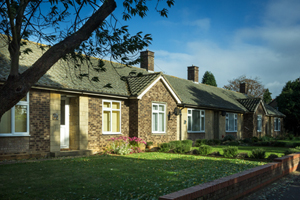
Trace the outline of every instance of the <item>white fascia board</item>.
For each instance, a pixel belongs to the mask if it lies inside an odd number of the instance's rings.
[[[143,91],[137,98],[140,99],[156,84],[159,80],[163,80],[162,81],[166,87],[175,99],[178,104],[182,103],[181,102],[177,95],[176,94],[172,89],[165,79],[161,76],[158,78]]]

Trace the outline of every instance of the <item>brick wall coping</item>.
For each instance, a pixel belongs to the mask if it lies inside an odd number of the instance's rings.
[[[230,199],[235,199],[245,195],[246,194],[252,192],[260,187],[270,183],[283,176],[287,174],[296,170],[299,163],[300,157],[300,153],[295,153],[297,154],[292,154],[278,158],[274,159],[274,162],[270,163],[250,169],[225,177],[220,178],[210,182],[198,185],[188,188],[172,193],[159,197],[159,200],[191,200],[196,199],[201,197],[218,191],[227,187],[232,189],[234,187],[228,187],[242,182],[251,178],[252,181],[256,176],[259,180],[260,175],[280,169],[280,174],[265,181],[256,186],[251,188],[245,187],[246,189],[235,196],[231,194]],[[293,162],[296,161],[296,163]]]

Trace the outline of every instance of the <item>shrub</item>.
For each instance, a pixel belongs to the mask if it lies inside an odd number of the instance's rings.
[[[300,146],[300,143],[298,142],[294,143],[293,143],[292,147],[293,145],[294,148],[298,146]]]
[[[223,152],[224,157],[228,158],[237,157],[238,153],[238,147],[235,147],[229,146],[224,148],[223,149],[224,154]]]
[[[270,146],[270,142],[266,141],[262,141],[261,144],[261,146]]]
[[[160,150],[158,151],[163,152],[169,152],[170,150],[170,144],[168,143],[163,143],[161,144],[160,145]]]
[[[263,136],[261,139],[262,142],[267,142],[275,140],[270,136]]]
[[[251,143],[251,139],[250,138],[246,138],[242,141],[245,143]]]
[[[176,153],[186,153],[190,151],[191,147],[189,144],[181,144],[181,145],[175,148],[174,151]]]
[[[239,146],[239,142],[237,141],[231,141],[227,143],[227,145],[234,146]]]
[[[300,152],[300,146],[294,148],[290,148],[283,153],[286,155]]]
[[[206,145],[207,144],[207,140],[205,139],[197,139],[195,142],[195,146],[198,147],[200,147],[202,145]]]
[[[286,143],[284,142],[280,142],[276,141],[276,143],[275,141],[273,145],[276,147],[282,147],[286,146]]]
[[[294,135],[292,134],[288,134],[287,137],[289,140],[293,140],[294,139]]]
[[[220,145],[221,144],[221,140],[217,139],[213,139],[215,145]]]
[[[112,142],[108,148],[106,152],[107,153],[112,153],[122,155],[126,155],[133,152],[136,153],[137,153],[141,152],[139,146],[140,147],[141,144],[147,144],[141,139],[136,137],[132,137],[132,138],[124,136],[119,136],[121,137],[112,138],[108,140]],[[133,147],[137,147],[139,148],[136,148],[133,150]]]
[[[226,140],[233,141],[235,140],[235,137],[234,136],[229,134],[230,135],[226,135],[223,140],[224,141],[228,141]]]
[[[153,144],[153,142],[147,142],[146,146],[147,145],[148,146],[152,146]]]
[[[260,159],[264,159],[266,155],[266,151],[265,150],[261,148],[256,148],[258,149],[252,149],[251,158]]]
[[[278,158],[278,155],[274,154],[270,154],[268,157],[269,160],[275,160],[273,159]]]
[[[173,141],[169,142],[170,145],[170,149],[174,149],[180,146],[181,145],[181,141]]]
[[[190,147],[192,147],[193,143],[193,141],[191,140],[183,140],[182,139],[181,144],[186,145]]]
[[[199,154],[202,155],[207,155],[211,153],[212,149],[212,147],[208,145],[201,145],[199,148]]]
[[[258,142],[258,138],[254,136],[254,137],[251,138],[251,141],[254,142]]]
[[[215,145],[214,140],[210,139],[211,140],[207,140],[207,145],[214,145],[214,143]]]

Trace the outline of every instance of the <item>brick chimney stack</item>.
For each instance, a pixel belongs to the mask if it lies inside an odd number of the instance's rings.
[[[141,58],[141,62],[140,67],[144,69],[145,69],[150,72],[154,72],[154,52],[147,50],[140,53]]]
[[[240,83],[240,93],[247,94],[248,92],[247,83]]]
[[[192,80],[194,82],[199,82],[199,67],[195,66],[189,66],[188,69],[188,80]]]

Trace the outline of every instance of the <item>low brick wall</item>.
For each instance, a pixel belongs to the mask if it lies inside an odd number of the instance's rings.
[[[274,162],[261,166],[256,167],[236,174],[218,179],[211,182],[206,183],[195,186],[166,195],[160,197],[159,200],[203,200],[210,199],[208,200],[233,199],[237,199],[266,185],[274,181],[283,176],[296,170],[298,166],[300,159],[300,153],[292,154],[279,158],[274,159]]]

